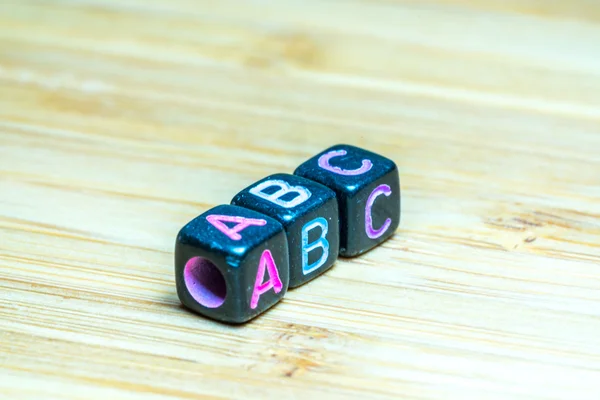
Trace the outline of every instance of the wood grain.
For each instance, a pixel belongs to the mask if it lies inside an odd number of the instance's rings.
[[[175,0],[10,0],[0,3],[0,399],[373,398],[378,399],[599,399],[600,389],[600,4],[594,0],[293,1]],[[176,233],[183,224],[212,206],[228,202],[237,191],[269,173],[289,171],[324,147],[341,142],[360,145],[395,159],[400,168],[403,192],[403,221],[396,237],[361,258],[341,261],[318,281],[292,291],[278,307],[246,326],[228,327],[197,317],[181,308],[175,293],[172,252]]]

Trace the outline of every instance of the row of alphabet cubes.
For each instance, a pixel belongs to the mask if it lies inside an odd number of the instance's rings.
[[[175,270],[178,296],[184,306],[202,315],[222,322],[243,323],[266,311],[282,299],[288,288],[295,288],[317,277],[332,267],[338,256],[353,257],[372,249],[394,234],[400,222],[400,187],[398,169],[393,161],[369,151],[348,145],[339,145],[326,150],[298,167],[293,175],[278,174],[267,177],[252,185],[235,196],[230,205],[221,205],[197,217],[182,228],[177,237],[175,252]]]

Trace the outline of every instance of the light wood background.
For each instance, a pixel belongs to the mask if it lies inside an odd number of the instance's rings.
[[[596,0],[278,1],[188,0],[3,0],[0,5],[0,399],[194,399],[198,398],[275,399],[368,398],[377,399],[600,399],[600,3]],[[400,167],[403,192],[403,221],[395,238],[359,259],[342,260],[322,278],[289,293],[279,306],[248,325],[233,328],[206,320],[180,308],[174,287],[173,254],[175,235],[184,223],[213,206],[228,202],[237,191],[269,173],[290,171],[324,147],[341,142],[363,146],[394,159]]]

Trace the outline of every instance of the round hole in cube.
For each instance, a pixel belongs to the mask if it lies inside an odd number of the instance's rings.
[[[200,257],[192,257],[186,264],[184,270],[184,279],[186,287],[193,298],[202,305],[209,308],[219,308],[225,301],[227,288],[224,277],[216,265],[206,258]]]

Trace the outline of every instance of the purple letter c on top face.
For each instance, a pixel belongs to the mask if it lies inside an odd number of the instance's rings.
[[[318,161],[318,165],[322,168],[333,173],[345,176],[354,176],[361,175],[371,170],[373,166],[372,160],[367,159],[363,160],[360,168],[352,170],[343,169],[339,167],[335,167],[330,164],[330,160],[335,157],[338,157],[347,155],[347,151],[342,149],[340,150],[334,150],[327,153],[321,156]]]

